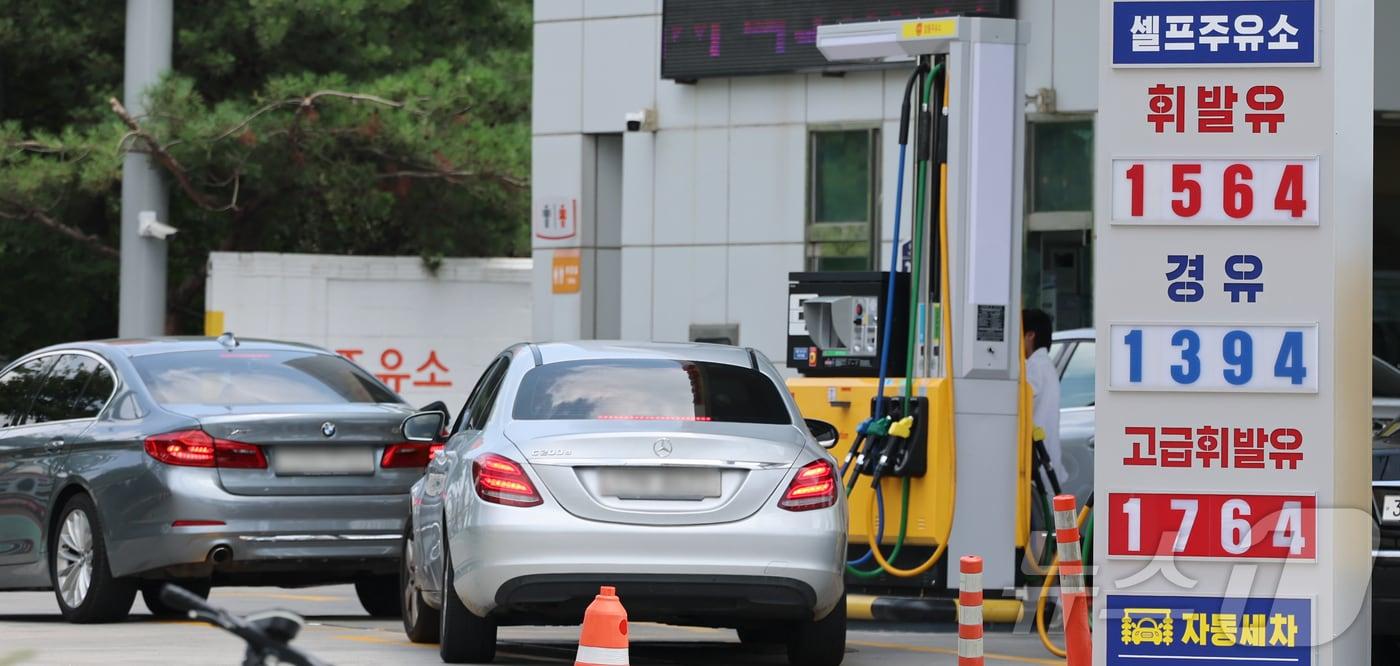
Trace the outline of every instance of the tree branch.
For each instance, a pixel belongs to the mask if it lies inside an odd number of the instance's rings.
[[[40,210],[28,207],[16,202],[8,200],[0,200],[0,202],[17,210],[17,212],[8,212],[0,209],[0,217],[23,221],[34,221],[74,240],[78,241],[103,254],[115,258],[119,258],[120,254],[118,250],[107,244],[95,235],[88,234],[79,229],[59,221]]]
[[[398,109],[404,108],[406,103],[387,99],[374,95],[359,93],[354,93],[332,90],[321,90],[313,93],[301,99],[299,103],[301,107],[311,107],[316,100],[322,97],[332,97],[369,102]]]
[[[175,179],[180,188],[201,208],[214,212],[236,209],[236,202],[224,206],[220,206],[192,184],[186,170],[153,136],[143,129],[116,98],[112,97],[108,101],[114,112],[130,130],[118,145],[124,144],[129,138],[136,138],[146,145],[147,150],[133,152],[142,152],[151,156],[167,170]]]

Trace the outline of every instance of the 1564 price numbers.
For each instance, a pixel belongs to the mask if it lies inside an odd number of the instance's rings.
[[[1299,160],[1267,159],[1237,160],[1114,160],[1113,223],[1118,224],[1279,225],[1316,225],[1318,221],[1319,197],[1319,162],[1317,158]]]

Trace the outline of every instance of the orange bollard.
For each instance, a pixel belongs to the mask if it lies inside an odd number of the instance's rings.
[[[577,653],[575,666],[629,666],[627,613],[616,594],[615,587],[603,586],[595,599],[586,610]]]
[[[1088,613],[1089,598],[1085,589],[1079,531],[1076,522],[1076,498],[1072,495],[1059,495],[1053,499],[1060,573],[1061,595],[1063,602],[1067,660],[1069,666],[1091,666],[1093,646]]]
[[[958,666],[984,666],[984,653],[983,636],[984,631],[983,612],[983,591],[982,582],[983,560],[976,556],[962,556],[960,560],[960,580],[958,606]]]

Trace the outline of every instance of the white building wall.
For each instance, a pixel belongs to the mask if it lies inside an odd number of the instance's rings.
[[[539,197],[577,196],[585,212],[592,196],[590,134],[625,132],[625,113],[654,108],[659,131],[624,135],[620,329],[625,338],[684,341],[692,324],[738,324],[741,343],[779,359],[784,342],[786,275],[804,268],[803,240],[807,201],[807,132],[822,127],[879,127],[882,131],[881,266],[887,266],[893,225],[899,105],[906,73],[900,71],[852,73],[841,77],[801,74],[703,80],[688,85],[660,79],[660,0],[535,0],[533,187]],[[1098,104],[1096,64],[1100,47],[1094,38],[1099,0],[1036,0],[1019,2],[1026,37],[1028,103],[1042,88],[1055,91],[1054,113],[1094,113]],[[542,340],[592,336],[594,295],[589,293],[592,247],[606,246],[592,234],[590,215],[583,213],[579,238],[565,242],[536,242],[534,338]],[[553,247],[582,246],[585,274],[582,294],[552,294],[549,273]],[[1400,68],[1377,67],[1377,108],[1400,109]],[[1377,31],[1400,22],[1400,2],[1377,3]],[[1377,61],[1392,62],[1400,55],[1400,42],[1378,38]],[[906,208],[913,195],[906,187]]]
[[[211,252],[206,292],[207,333],[215,335],[228,330],[243,338],[265,338],[304,343],[343,353],[382,380],[416,407],[440,399],[456,412],[491,359],[508,346],[529,339],[532,326],[532,263],[530,259],[496,258],[446,259],[434,274],[427,271],[421,258]]]

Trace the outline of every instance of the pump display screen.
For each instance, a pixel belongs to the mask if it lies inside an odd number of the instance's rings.
[[[662,53],[662,78],[688,81],[708,77],[736,76],[826,69],[829,63],[816,47],[817,26],[828,24],[941,17],[952,15],[1014,18],[1015,0],[665,0],[663,6]]]

